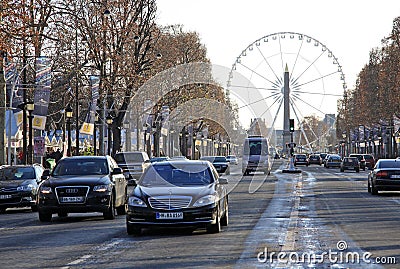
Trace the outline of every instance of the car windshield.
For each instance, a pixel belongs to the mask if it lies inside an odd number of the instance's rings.
[[[7,180],[5,181],[12,180],[18,180],[31,179],[35,179],[35,172],[33,167],[5,167],[0,169],[0,180]]]
[[[192,164],[176,165],[169,164],[165,165],[155,165],[149,168],[145,173],[140,182],[140,185],[147,187],[162,186],[170,185],[179,186],[184,186],[191,185],[202,186],[211,184],[213,180],[210,169],[206,165],[202,164]]]
[[[379,160],[379,164],[378,168],[400,168],[400,161],[392,160],[381,160],[380,162]]]
[[[106,159],[62,159],[56,166],[53,172],[53,176],[77,175],[103,175],[108,174],[108,170],[107,163]]]
[[[143,162],[145,161],[142,153],[120,153],[115,155],[115,160],[117,163],[132,162]]]

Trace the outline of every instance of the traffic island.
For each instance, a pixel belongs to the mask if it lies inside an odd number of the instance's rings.
[[[299,173],[303,172],[301,170],[294,167],[294,161],[293,157],[291,157],[289,163],[289,168],[285,169],[282,170],[282,173]]]

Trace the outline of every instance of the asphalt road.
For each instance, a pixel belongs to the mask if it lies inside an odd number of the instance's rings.
[[[229,180],[229,225],[218,234],[207,234],[203,229],[191,233],[184,229],[165,229],[145,230],[141,236],[127,236],[124,216],[119,216],[114,220],[104,220],[101,214],[71,214],[66,218],[53,217],[52,223],[40,223],[37,214],[28,209],[8,209],[5,214],[0,214],[0,268],[400,268],[400,234],[399,217],[400,193],[385,193],[375,197],[367,193],[366,181],[368,170],[357,173],[353,171],[339,172],[339,169],[328,169],[315,165],[300,168],[303,173],[295,174],[287,174],[280,171],[285,168],[286,160],[279,160],[274,163],[272,174],[267,177],[260,173],[250,176],[242,177],[239,164],[231,169],[231,175],[226,176]]]

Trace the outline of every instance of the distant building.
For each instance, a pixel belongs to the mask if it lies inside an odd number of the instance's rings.
[[[325,117],[323,121],[325,124],[329,126],[329,128],[335,127],[334,126],[336,120],[336,118],[335,114],[325,114]]]

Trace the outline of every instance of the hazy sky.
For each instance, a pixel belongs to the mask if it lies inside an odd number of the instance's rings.
[[[381,46],[381,39],[389,35],[392,29],[393,18],[400,16],[400,0],[367,1],[363,0],[337,0],[333,1],[313,0],[288,0],[284,1],[256,0],[241,1],[225,0],[158,0],[158,23],[162,25],[177,24],[183,24],[185,30],[195,31],[199,33],[201,40],[208,50],[208,56],[214,64],[231,67],[237,57],[249,44],[266,35],[281,32],[296,32],[310,36],[324,44],[331,50],[338,59],[346,76],[347,88],[353,88],[357,75],[368,61],[370,49]]]

